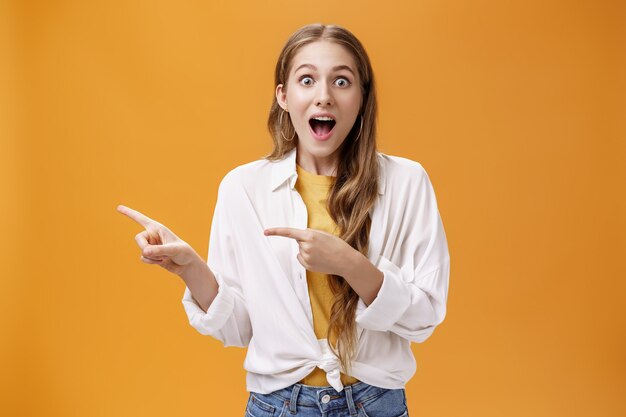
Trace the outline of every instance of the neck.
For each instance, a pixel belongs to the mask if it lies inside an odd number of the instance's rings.
[[[318,157],[309,153],[300,150],[299,148],[296,153],[296,162],[300,167],[306,171],[317,175],[332,176],[336,176],[337,160],[336,153],[325,157]]]

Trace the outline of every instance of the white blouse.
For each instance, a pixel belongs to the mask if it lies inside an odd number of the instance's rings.
[[[213,336],[227,346],[249,347],[243,366],[247,373],[247,391],[266,394],[299,382],[317,366],[326,372],[328,383],[338,391],[343,389],[339,372],[345,372],[329,347],[326,339],[316,339],[305,269],[297,259],[299,248],[296,240],[280,236],[264,236],[264,229],[274,227],[307,228],[307,209],[296,188],[296,149],[292,149],[283,160],[273,162],[262,159],[238,166],[225,175],[220,184],[211,229],[207,262],[219,285],[219,292],[206,313],[199,306],[186,286],[182,302],[190,323],[200,334]],[[356,310],[357,352],[350,375],[368,384],[389,389],[403,388],[416,371],[416,362],[409,344],[425,341],[445,318],[449,279],[450,261],[446,236],[432,185],[426,172],[420,163],[405,158],[377,153],[380,164],[379,196],[370,213],[372,219],[368,258],[385,276],[378,295],[368,307],[360,298]]]

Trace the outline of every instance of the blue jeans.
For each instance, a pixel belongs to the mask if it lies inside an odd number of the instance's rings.
[[[337,392],[331,385],[322,387],[305,385],[297,383],[269,394],[250,393],[245,412],[246,417],[358,417],[409,417],[406,401],[406,394],[404,389],[384,389],[359,381],[351,385],[345,386],[341,392]]]

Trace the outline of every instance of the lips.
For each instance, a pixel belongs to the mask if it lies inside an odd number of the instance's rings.
[[[333,131],[334,127],[336,123],[335,118],[332,114],[328,113],[316,113],[309,119],[309,123],[313,137],[318,140],[325,140],[329,138]]]

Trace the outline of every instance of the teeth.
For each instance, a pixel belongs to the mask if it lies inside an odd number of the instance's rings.
[[[324,121],[333,121],[335,120],[330,117],[324,116],[319,116],[314,118],[315,120]]]

